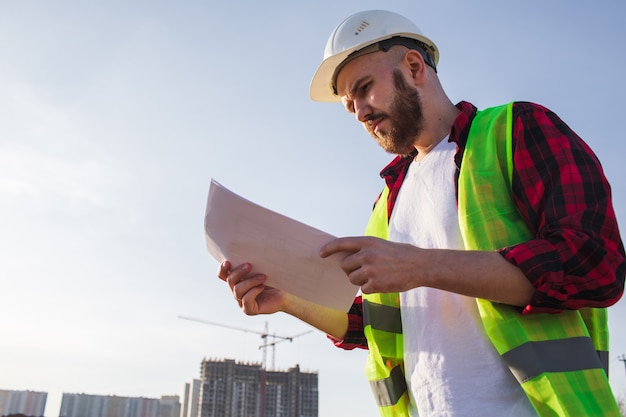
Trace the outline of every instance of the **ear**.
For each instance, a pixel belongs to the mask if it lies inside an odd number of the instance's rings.
[[[404,59],[404,63],[407,67],[411,73],[411,77],[416,85],[422,84],[426,76],[426,68],[427,66],[422,56],[418,51],[412,50],[408,50],[405,54]]]

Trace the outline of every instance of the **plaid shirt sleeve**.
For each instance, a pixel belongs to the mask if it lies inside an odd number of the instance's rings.
[[[532,302],[523,309],[523,313],[557,312],[567,309],[578,309],[584,307],[607,307],[618,301],[622,294],[626,272],[626,258],[611,199],[611,190],[598,160],[590,148],[556,115],[544,107],[529,103],[516,103],[514,107],[514,155],[513,192],[515,203],[535,236],[532,240],[499,250],[504,257],[522,270],[536,289]]]
[[[368,348],[366,339],[364,334],[363,327],[362,298],[357,295],[351,308],[348,313],[348,327],[347,332],[343,340],[337,339],[330,336],[326,336],[332,341],[336,347],[347,350],[352,350],[356,348],[366,349]]]

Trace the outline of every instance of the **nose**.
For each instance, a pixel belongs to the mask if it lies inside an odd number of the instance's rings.
[[[366,123],[369,119],[372,113],[372,109],[366,101],[362,99],[358,99],[354,101],[354,110],[355,116],[358,121],[362,123]]]

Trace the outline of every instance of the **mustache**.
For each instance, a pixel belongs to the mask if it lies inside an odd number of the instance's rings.
[[[372,114],[368,116],[367,117],[365,121],[369,124],[371,122],[375,121],[382,120],[389,117],[388,114],[384,113],[385,112],[382,112],[378,113]]]

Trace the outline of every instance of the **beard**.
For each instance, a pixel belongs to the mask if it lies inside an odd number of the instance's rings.
[[[414,145],[417,138],[423,131],[424,123],[424,119],[420,97],[418,91],[407,83],[399,70],[395,69],[393,74],[394,80],[395,94],[388,113],[383,113],[373,114],[370,119],[383,118],[388,119],[390,127],[388,131],[380,129],[377,135],[367,123],[366,128],[370,135],[374,137],[382,148],[387,152],[399,155],[407,155],[414,151]]]

